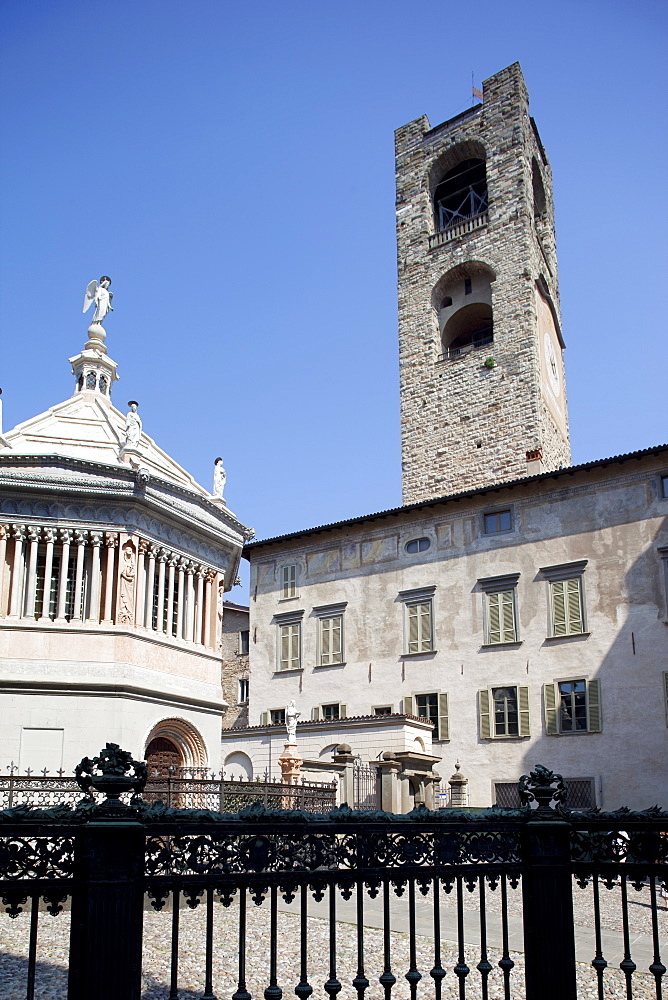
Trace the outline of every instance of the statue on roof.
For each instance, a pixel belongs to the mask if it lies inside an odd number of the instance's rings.
[[[142,421],[137,411],[138,405],[137,401],[132,400],[127,403],[130,408],[126,416],[125,429],[125,438],[124,447],[138,448],[142,430]]]
[[[89,283],[86,289],[83,307],[84,314],[94,302],[95,306],[95,311],[92,320],[92,324],[101,324],[109,311],[113,311],[111,304],[113,294],[108,290],[112,280],[107,276],[102,276],[99,282],[94,279]]]
[[[213,496],[222,500],[226,479],[226,473],[223,465],[223,461],[221,457],[216,458],[214,463],[213,486]]]

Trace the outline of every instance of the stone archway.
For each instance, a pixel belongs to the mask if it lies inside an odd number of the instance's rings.
[[[149,753],[160,755],[155,759],[167,761],[168,756],[175,767],[190,769],[208,769],[208,762],[206,748],[201,735],[192,724],[183,719],[175,718],[168,718],[155,725],[147,737],[146,743],[145,758],[149,760]],[[149,761],[149,774],[152,768]]]

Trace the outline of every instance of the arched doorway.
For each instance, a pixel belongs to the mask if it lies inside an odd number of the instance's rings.
[[[184,777],[184,770],[187,775],[195,777],[205,777],[209,774],[206,747],[201,735],[192,724],[183,719],[171,718],[160,721],[147,736],[145,753],[150,775],[152,762],[148,754],[158,754],[158,764],[162,767],[172,764],[179,769],[179,775]]]
[[[160,736],[152,739],[146,748],[145,755],[150,780],[159,777],[165,777],[171,774],[179,773],[177,769],[184,765],[183,757],[178,747],[172,740]]]

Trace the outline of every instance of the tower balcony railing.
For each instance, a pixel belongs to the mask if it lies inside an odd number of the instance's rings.
[[[493,343],[494,338],[491,332],[469,344],[445,349],[438,360],[445,361],[462,357],[476,350],[480,349]]]
[[[488,224],[488,212],[486,211],[472,217],[460,220],[455,224],[434,234],[430,235],[429,240],[429,250],[449,242],[461,236],[474,231]]]

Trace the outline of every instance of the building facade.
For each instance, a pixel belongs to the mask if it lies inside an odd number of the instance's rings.
[[[437,799],[426,787],[448,778],[459,760],[472,806],[517,804],[517,779],[540,762],[569,780],[572,805],[639,808],[668,803],[664,761],[668,745],[668,446],[571,468],[550,171],[517,63],[485,81],[483,103],[432,129],[424,116],[397,131],[397,225],[403,482],[404,507],[248,544],[244,551],[251,564],[249,729],[223,735],[224,755],[245,753],[250,769],[270,766],[287,705],[294,700],[303,720],[297,733],[311,759],[331,755],[337,736],[358,760],[406,775],[400,808]],[[430,724],[431,742],[411,727],[411,719]],[[422,753],[422,777],[407,774]]]
[[[235,582],[243,541],[249,534],[221,500],[212,496],[143,432],[134,400],[126,417],[110,403],[117,365],[107,356],[102,326],[93,323],[85,349],[71,360],[75,383],[72,397],[4,434],[0,456],[0,767],[16,764],[20,770],[70,771],[83,755],[111,740],[156,765],[171,764],[188,768],[220,767],[220,727],[227,706],[221,690],[221,597]]]

